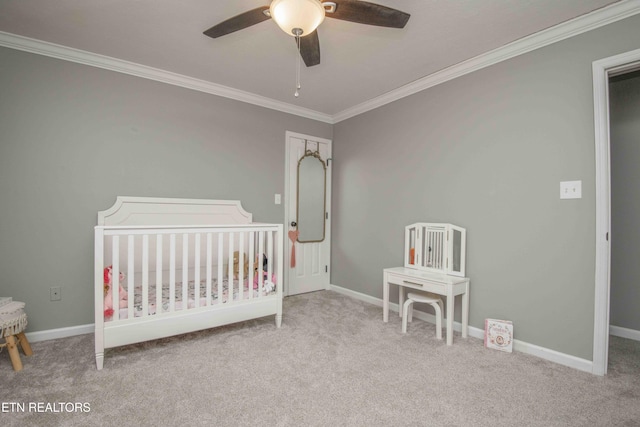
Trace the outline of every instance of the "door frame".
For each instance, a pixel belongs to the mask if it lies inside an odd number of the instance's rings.
[[[610,272],[611,248],[609,236],[611,229],[610,144],[609,99],[609,77],[632,71],[640,67],[640,49],[632,51],[595,61],[592,65],[593,73],[594,111],[596,162],[596,237],[594,330],[592,374],[603,375],[607,373],[609,333],[610,297]]]
[[[290,150],[290,138],[306,139],[312,141],[316,141],[328,144],[330,148],[330,156],[327,160],[332,160],[332,140],[294,132],[286,130],[285,139],[284,188],[284,196],[283,200],[284,208],[284,235],[285,253],[284,257],[285,265],[285,273],[283,274],[284,292],[284,296],[289,296],[289,270],[291,254],[289,244],[288,230],[291,219],[289,215],[289,201],[291,196],[289,193],[290,184],[289,174]],[[329,240],[329,244],[331,244],[331,233],[332,211],[331,198],[332,190],[332,168],[328,161],[326,172],[326,187],[329,191],[327,197],[325,208],[329,215],[329,217],[326,223],[325,238]],[[329,248],[329,259],[327,260],[329,272],[331,272],[331,251]],[[326,289],[330,289],[330,280],[329,278]]]

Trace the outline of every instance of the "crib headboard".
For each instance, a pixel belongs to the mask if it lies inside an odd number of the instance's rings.
[[[207,225],[248,224],[252,222],[252,214],[243,209],[239,200],[182,199],[178,198],[158,198],[123,196],[118,196],[114,205],[107,210],[98,212],[98,218],[97,225],[101,226],[138,225],[162,226],[183,225]]]

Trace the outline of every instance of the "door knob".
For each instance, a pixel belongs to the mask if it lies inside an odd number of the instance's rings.
[[[291,221],[290,225],[293,227],[296,227],[297,225],[296,221]]]

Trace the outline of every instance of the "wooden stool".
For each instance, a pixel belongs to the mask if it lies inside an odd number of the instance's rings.
[[[4,302],[0,307],[0,336],[5,339],[5,343],[0,344],[0,348],[7,347],[14,371],[21,371],[23,367],[18,350],[18,344],[22,349],[23,353],[27,356],[31,356],[33,353],[29,343],[24,333],[27,323],[27,316],[23,309],[25,303],[17,302],[12,302],[10,298],[8,304],[4,298]]]

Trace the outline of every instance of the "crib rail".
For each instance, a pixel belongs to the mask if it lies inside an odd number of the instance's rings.
[[[95,226],[95,286],[96,326],[111,322],[131,322],[135,318],[151,316],[167,316],[187,310],[197,310],[217,304],[233,305],[248,300],[274,297],[282,299],[283,226],[279,224],[245,224],[214,226],[199,225],[187,226]],[[113,314],[104,319],[105,297],[104,268],[112,265],[112,282],[110,299],[113,309]],[[162,289],[163,284],[168,284],[169,294],[169,303],[163,298]],[[234,272],[234,254],[237,250],[239,268]],[[119,272],[123,272],[122,289],[118,286]],[[129,299],[121,305],[121,298],[126,293]],[[136,304],[136,287],[141,298]],[[271,291],[272,284],[276,289]]]

